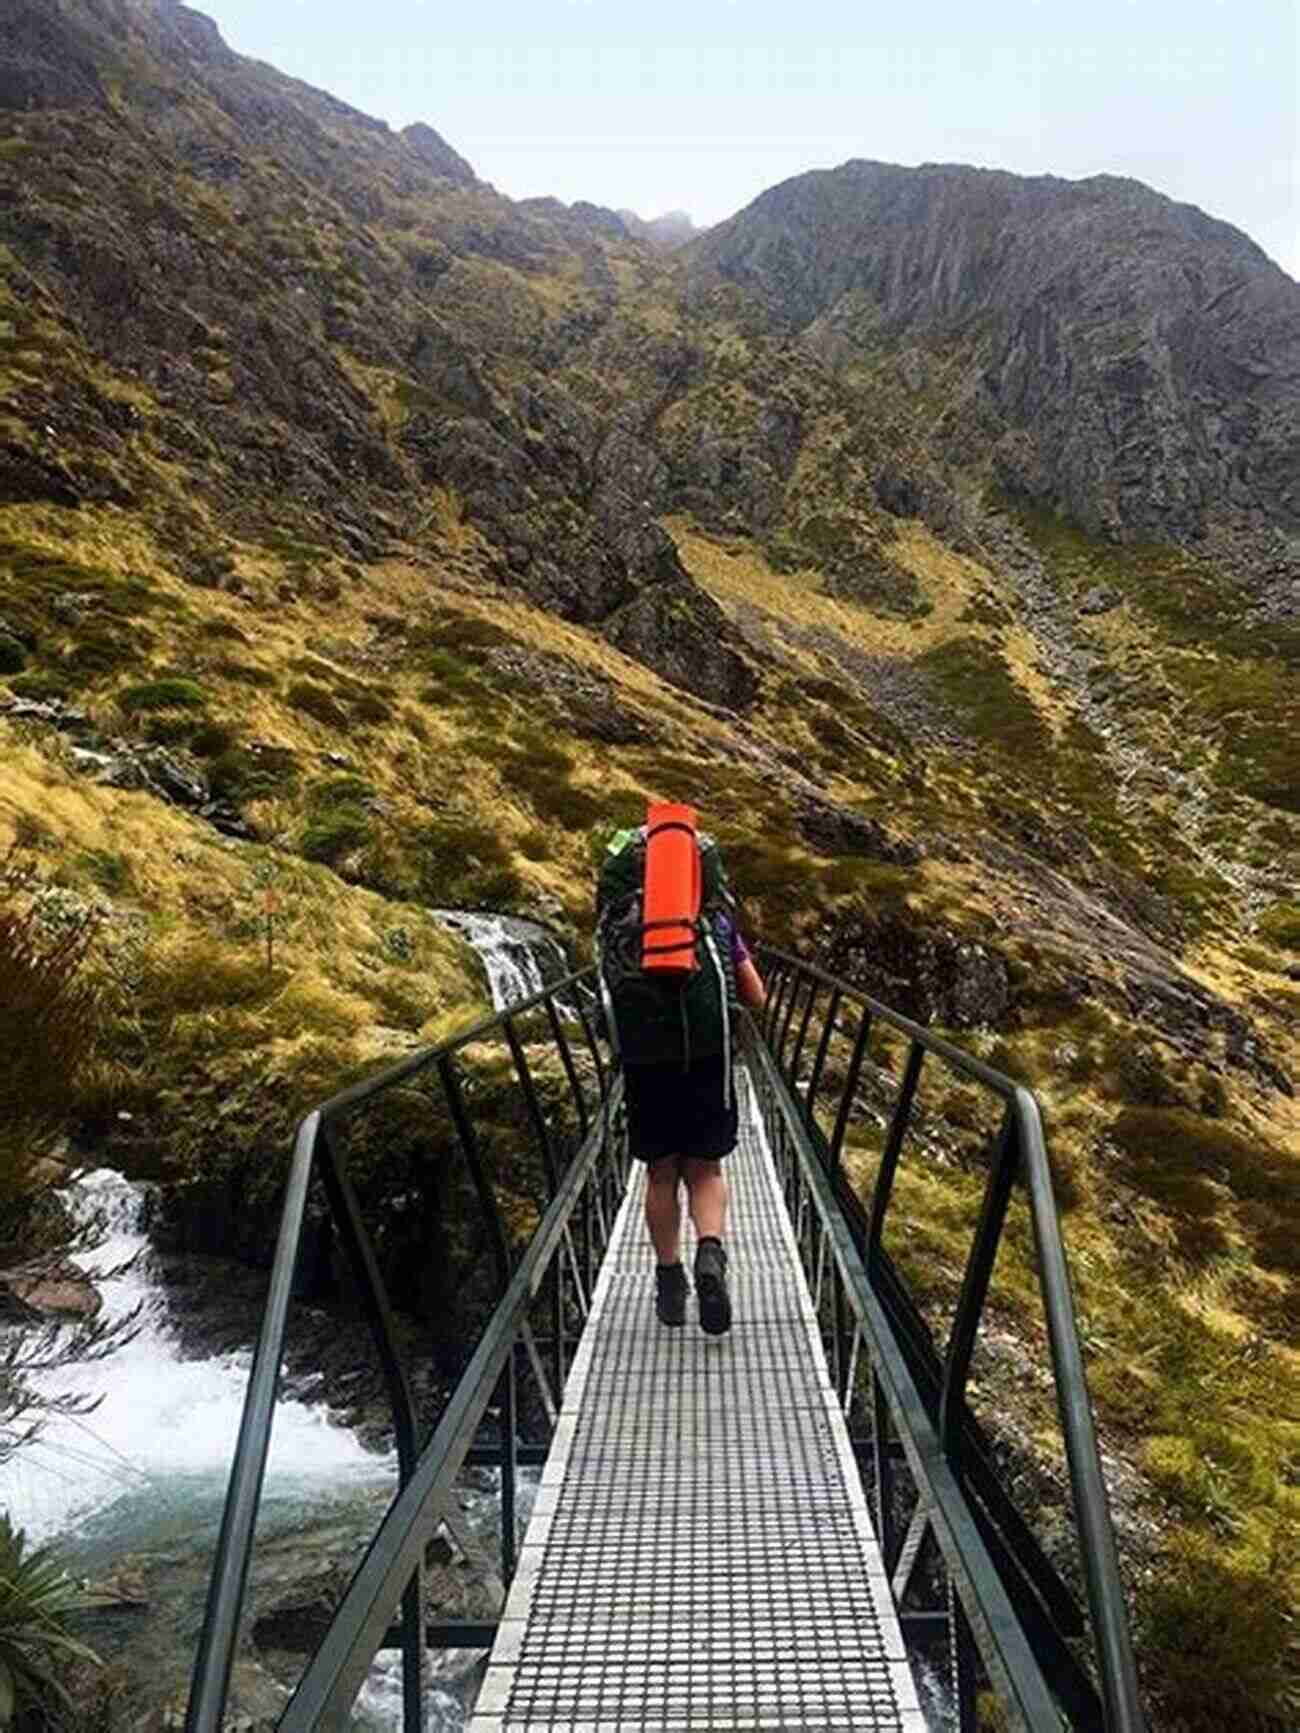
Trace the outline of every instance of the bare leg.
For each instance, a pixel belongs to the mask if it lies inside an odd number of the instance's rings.
[[[721,1239],[724,1230],[728,1196],[728,1191],[720,1161],[701,1158],[687,1158],[684,1165],[691,1217],[699,1238],[712,1237]]]
[[[680,1232],[681,1218],[678,1194],[679,1176],[677,1158],[669,1157],[651,1164],[647,1170],[645,1196],[645,1220],[660,1265],[670,1265],[678,1262],[680,1253]]]

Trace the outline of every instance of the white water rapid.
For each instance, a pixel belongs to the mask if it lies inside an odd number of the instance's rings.
[[[83,1417],[54,1417],[34,1444],[20,1450],[0,1474],[0,1500],[34,1541],[76,1535],[112,1548],[138,1543],[138,1530],[191,1532],[196,1521],[218,1517],[232,1458],[252,1354],[182,1360],[166,1321],[164,1294],[151,1273],[141,1190],[113,1171],[99,1169],[80,1178],[62,1194],[76,1217],[100,1220],[108,1231],[100,1244],[74,1260],[91,1275],[129,1263],[127,1272],[102,1282],[103,1315],[116,1319],[139,1307],[138,1335],[108,1359],[43,1377],[45,1390],[99,1397],[96,1411]],[[295,1512],[342,1489],[392,1484],[394,1462],[364,1449],[349,1430],[330,1424],[324,1408],[284,1399],[277,1406],[264,1492],[267,1515],[291,1507]]]

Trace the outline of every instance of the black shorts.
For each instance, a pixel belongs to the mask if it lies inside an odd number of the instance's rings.
[[[719,1159],[733,1152],[738,1138],[738,1119],[734,1078],[728,1104],[724,1105],[725,1060],[722,1056],[697,1060],[687,1070],[677,1061],[660,1064],[624,1065],[629,1149],[632,1157],[650,1163],[672,1156]]]

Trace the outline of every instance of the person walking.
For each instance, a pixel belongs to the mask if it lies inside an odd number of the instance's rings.
[[[647,1230],[656,1255],[655,1303],[658,1319],[669,1328],[685,1325],[690,1285],[681,1259],[682,1187],[698,1239],[693,1274],[700,1326],[708,1335],[724,1335],[733,1322],[724,1236],[729,1194],[721,1164],[737,1145],[738,1115],[732,1074],[737,1004],[760,1010],[767,1000],[764,983],[739,929],[719,850],[711,837],[697,831],[692,808],[653,804],[641,829],[620,832],[610,844],[597,889],[599,964],[606,1015],[622,1061],[630,1154],[647,1165],[644,1208]],[[676,850],[666,901],[655,875],[662,872],[654,840],[662,835]]]

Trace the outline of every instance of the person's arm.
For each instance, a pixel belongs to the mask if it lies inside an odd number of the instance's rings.
[[[742,1004],[755,1011],[761,1011],[766,1005],[766,989],[762,978],[751,957],[746,956],[743,960],[738,962],[735,971],[738,995]]]

